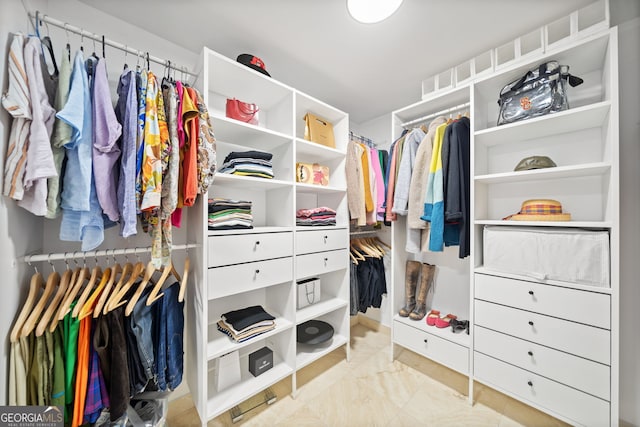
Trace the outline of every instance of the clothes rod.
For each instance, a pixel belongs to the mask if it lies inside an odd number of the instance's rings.
[[[198,75],[189,71],[187,67],[176,67],[171,61],[150,55],[146,52],[140,51],[129,46],[106,38],[78,27],[73,26],[65,22],[52,18],[47,15],[42,15],[38,10],[35,13],[29,12],[28,16],[36,21],[36,28],[43,22],[47,23],[70,32],[95,41],[123,51],[135,55],[136,57],[156,63],[193,77]]]
[[[442,115],[446,115],[446,114],[467,108],[470,106],[470,101],[462,104],[449,108],[415,119],[409,121],[401,124],[401,127],[405,128],[406,127],[411,126],[415,124],[420,123],[432,118]]]
[[[33,262],[65,260],[74,259],[87,259],[100,257],[132,254],[134,255],[147,253],[151,253],[151,247],[137,247],[135,248],[110,249],[81,252],[82,251],[29,255],[25,255],[21,260],[21,261],[29,264]],[[196,244],[182,244],[178,245],[173,245],[171,250],[185,250],[196,247]]]

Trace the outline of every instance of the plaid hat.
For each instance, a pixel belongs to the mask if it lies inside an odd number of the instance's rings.
[[[521,160],[517,165],[513,171],[520,171],[536,169],[554,167],[558,166],[549,157],[545,156],[531,156]]]
[[[570,213],[563,213],[561,204],[558,201],[550,199],[531,199],[523,202],[520,211],[516,214],[512,214],[502,219],[504,220],[531,221],[570,221],[571,217]]]

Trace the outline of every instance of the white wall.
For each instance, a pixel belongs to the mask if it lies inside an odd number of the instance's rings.
[[[35,217],[16,205],[14,201],[0,196],[0,270],[5,278],[2,309],[0,313],[0,336],[4,338],[0,352],[0,405],[7,405],[7,382],[9,343],[9,333],[18,311],[26,298],[29,282],[33,269],[16,260],[26,254],[47,251],[61,252],[79,250],[79,243],[63,243],[58,240],[59,220],[50,221]],[[170,42],[86,5],[76,0],[58,0],[54,1],[40,0],[2,0],[0,10],[0,43],[2,50],[0,84],[4,92],[7,86],[6,56],[11,32],[33,33],[33,28],[28,26],[26,10],[40,12],[67,23],[132,47],[194,70],[200,54],[188,51]],[[105,232],[105,241],[99,249],[122,247],[150,246],[150,239],[139,230],[139,236],[125,240],[117,236],[117,227]],[[124,53],[113,48],[106,47],[106,55],[109,77],[114,103],[116,86],[125,60]],[[10,116],[0,107],[0,157],[3,166],[11,123]],[[54,51],[57,57],[68,40],[65,31],[52,26],[42,28],[44,35],[48,31],[54,43]],[[174,244],[185,242],[187,224],[183,222],[183,229],[174,231]],[[73,53],[80,45],[80,37],[71,33],[68,37]],[[93,41],[85,39],[83,44],[87,56],[94,51]],[[164,75],[164,66],[151,63],[151,69],[158,75]],[[184,381],[173,397],[189,392]],[[125,58],[130,67],[136,67],[136,58],[130,54]],[[38,267],[46,274],[51,270],[47,265]],[[101,55],[101,45],[96,43],[95,51]],[[175,264],[181,265],[179,258]],[[58,270],[64,267],[60,264]]]
[[[640,227],[638,223],[640,216],[640,194],[638,187],[640,180],[640,120],[638,114],[640,110],[640,100],[637,96],[640,92],[639,78],[640,74],[640,17],[623,24],[619,27],[619,52],[620,70],[619,74],[620,100],[620,176],[621,252],[620,329],[620,419],[632,425],[640,427],[640,310],[637,306],[640,302],[640,288],[638,281],[637,259],[640,252]]]

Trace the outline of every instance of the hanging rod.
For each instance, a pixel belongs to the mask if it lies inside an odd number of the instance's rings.
[[[466,108],[470,107],[470,102],[465,102],[467,103],[460,104],[453,107],[449,108],[424,116],[411,120],[401,124],[400,126],[404,128],[411,126],[415,124],[423,122],[431,118],[457,111]]]
[[[83,252],[79,251],[43,254],[26,255],[19,260],[29,264],[33,262],[50,261],[89,258],[93,258],[109,256],[150,253],[151,251],[151,247],[137,247],[135,248],[109,249],[102,250],[88,251]],[[185,250],[196,247],[196,244],[182,244],[178,245],[173,245],[171,250]]]
[[[350,132],[350,138],[358,140],[363,143],[368,145],[370,147],[375,149],[376,145],[373,141],[372,139],[360,135],[354,134],[351,130]]]
[[[197,74],[189,71],[187,67],[176,67],[171,61],[150,55],[146,52],[140,51],[129,46],[106,38],[78,27],[73,26],[65,22],[58,20],[47,15],[42,15],[38,10],[34,13],[29,11],[28,16],[36,21],[36,29],[43,22],[47,23],[70,32],[74,33],[86,38],[102,43],[109,46],[132,54],[139,58],[159,64],[190,76],[197,77]]]

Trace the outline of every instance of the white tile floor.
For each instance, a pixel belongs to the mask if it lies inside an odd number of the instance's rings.
[[[289,377],[272,387],[279,399],[273,404],[261,406],[245,415],[241,421],[233,424],[229,414],[225,413],[208,423],[209,427],[226,426],[346,426],[352,427],[387,426],[393,427],[412,426],[562,426],[567,424],[479,384],[474,387],[476,402],[472,407],[467,400],[468,384],[466,377],[404,349],[395,361],[389,362],[390,342],[388,331],[375,331],[359,324],[351,328],[351,361],[346,363],[343,347],[301,370],[298,375],[298,395],[295,399],[290,395],[291,381]],[[189,395],[170,402],[168,420],[169,427],[199,426],[200,421]]]

